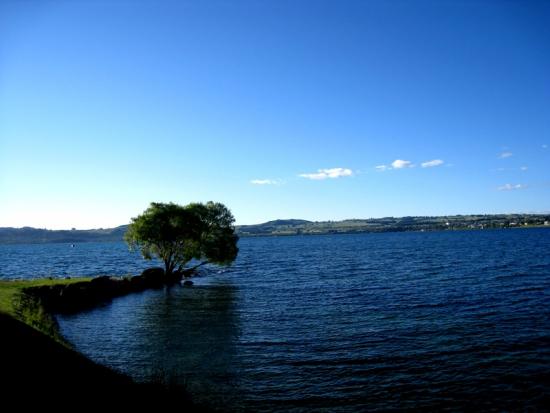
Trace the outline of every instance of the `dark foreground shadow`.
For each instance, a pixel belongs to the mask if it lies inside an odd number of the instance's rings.
[[[15,411],[30,407],[48,408],[52,407],[63,411],[68,410],[77,411],[91,407],[142,407],[151,405],[162,409],[175,408],[179,411],[205,411],[190,400],[187,394],[179,389],[167,387],[159,383],[145,384],[137,384],[127,376],[97,364],[10,316],[0,313],[0,367],[0,385],[1,403],[3,407],[12,406]]]

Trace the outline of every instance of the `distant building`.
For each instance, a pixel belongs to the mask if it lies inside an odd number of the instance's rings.
[[[550,225],[550,221],[544,221],[544,225],[546,226]]]

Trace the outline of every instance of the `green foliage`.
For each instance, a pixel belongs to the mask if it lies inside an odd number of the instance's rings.
[[[194,259],[200,261],[200,265],[207,263],[211,263],[219,265],[228,265],[234,261],[238,253],[237,243],[238,239],[233,227],[234,219],[230,211],[221,203],[209,202],[205,204],[199,203],[193,203],[183,206],[172,203],[151,203],[150,207],[137,217],[132,219],[124,238],[131,249],[140,249],[143,256],[147,259],[157,257],[164,262],[166,275],[185,270],[184,266]]]
[[[81,282],[90,281],[91,277],[81,277],[83,278],[59,279],[38,279],[16,280],[0,280],[0,312],[3,312],[16,317],[18,295],[23,293],[26,288],[46,286],[67,285]]]
[[[4,280],[0,280],[0,313],[4,313],[9,315],[44,333],[62,344],[67,345],[59,332],[56,319],[49,313],[45,309],[40,301],[27,293],[27,289],[38,287],[68,285],[81,282],[86,282],[91,280],[91,278],[75,278],[71,279],[56,279]]]
[[[44,333],[50,337],[63,344],[66,344],[62,336],[59,332],[59,327],[57,321],[54,316],[45,309],[40,299],[31,295],[25,293],[25,289],[13,297],[13,306],[15,310],[15,314],[16,318],[28,325]]]

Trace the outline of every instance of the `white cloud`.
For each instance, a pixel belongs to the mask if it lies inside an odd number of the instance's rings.
[[[352,176],[354,172],[350,169],[346,168],[331,168],[327,169],[320,169],[315,173],[308,173],[300,174],[299,176],[307,179],[316,180],[322,180],[330,178],[331,179],[342,177]]]
[[[387,171],[385,170],[392,169],[389,166],[385,165],[379,165],[375,167],[376,170],[380,172]]]
[[[508,184],[510,183],[506,184],[497,188],[497,190],[502,191],[508,191],[515,190],[524,189],[528,186],[521,184]]]
[[[444,161],[439,159],[434,160],[428,161],[421,163],[421,167],[424,168],[440,166],[440,165],[444,164]]]
[[[255,180],[251,180],[250,183],[256,185],[279,185],[283,182],[281,180],[277,179],[278,180],[266,179],[253,179]]]
[[[395,169],[411,168],[414,167],[414,166],[411,161],[402,160],[398,159],[398,160],[393,161],[391,165]]]
[[[508,168],[500,167],[495,169],[491,169],[492,172],[501,172],[518,171],[518,170],[522,171],[526,171],[529,169],[528,166],[523,166],[519,167],[512,167]]]
[[[498,157],[502,159],[508,158],[514,155],[512,154],[514,153],[508,152],[503,152],[501,153],[500,153]]]

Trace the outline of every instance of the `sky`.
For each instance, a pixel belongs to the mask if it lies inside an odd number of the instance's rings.
[[[238,224],[253,224],[281,218],[324,220],[394,216],[524,212],[543,213],[550,209],[550,1],[350,1],[261,0],[251,1],[5,1],[0,1],[0,226],[52,228],[106,228],[128,223],[152,202],[222,202],[232,210]]]

